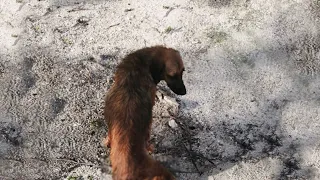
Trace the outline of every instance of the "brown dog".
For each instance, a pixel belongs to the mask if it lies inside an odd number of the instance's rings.
[[[161,80],[165,80],[172,91],[179,95],[187,94],[182,78],[184,68],[182,60],[179,52],[173,49],[160,46],[154,46],[156,47],[144,48],[127,55],[118,66],[114,78],[115,80],[106,97],[104,114],[109,128],[106,144],[111,146],[110,158],[113,171],[112,175],[114,180],[174,180],[174,176],[159,163],[151,158],[147,151],[150,147],[148,143],[150,135],[150,131],[152,120],[152,108],[155,102],[156,86]]]

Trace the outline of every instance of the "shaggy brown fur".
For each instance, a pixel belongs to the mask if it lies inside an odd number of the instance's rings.
[[[158,162],[152,159],[147,150],[149,146],[148,143],[152,119],[152,108],[155,102],[156,86],[161,80],[165,80],[172,91],[180,95],[186,94],[186,90],[182,79],[182,75],[184,68],[179,52],[173,49],[160,46],[155,46],[138,50],[126,56],[118,66],[114,77],[115,81],[107,94],[105,104],[105,117],[109,129],[106,144],[110,143],[111,149],[110,158],[113,171],[113,179],[118,180],[172,180],[176,178]]]

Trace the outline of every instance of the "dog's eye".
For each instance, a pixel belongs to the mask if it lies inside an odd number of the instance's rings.
[[[171,79],[173,79],[177,77],[177,74],[173,74],[175,75],[169,75],[168,77]]]

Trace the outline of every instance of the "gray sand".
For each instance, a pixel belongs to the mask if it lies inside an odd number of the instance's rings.
[[[146,46],[164,45],[178,49],[181,53],[186,67],[184,78],[188,95],[178,96],[172,93],[164,83],[159,84],[158,100],[154,109],[154,118],[152,140],[155,146],[154,158],[160,161],[180,179],[192,180],[197,179],[219,180],[320,179],[320,0],[180,0],[150,1],[56,0],[0,0],[0,179],[66,179],[71,180],[90,179],[111,179],[108,155],[109,151],[101,145],[107,131],[102,112],[104,95],[112,83],[113,74],[116,66],[125,54]]]

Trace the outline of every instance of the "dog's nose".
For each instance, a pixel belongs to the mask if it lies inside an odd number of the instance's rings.
[[[186,88],[184,86],[183,88],[179,88],[178,93],[179,91],[178,95],[185,95],[186,93]]]
[[[181,94],[181,95],[185,95],[186,93],[186,89],[184,89]]]

